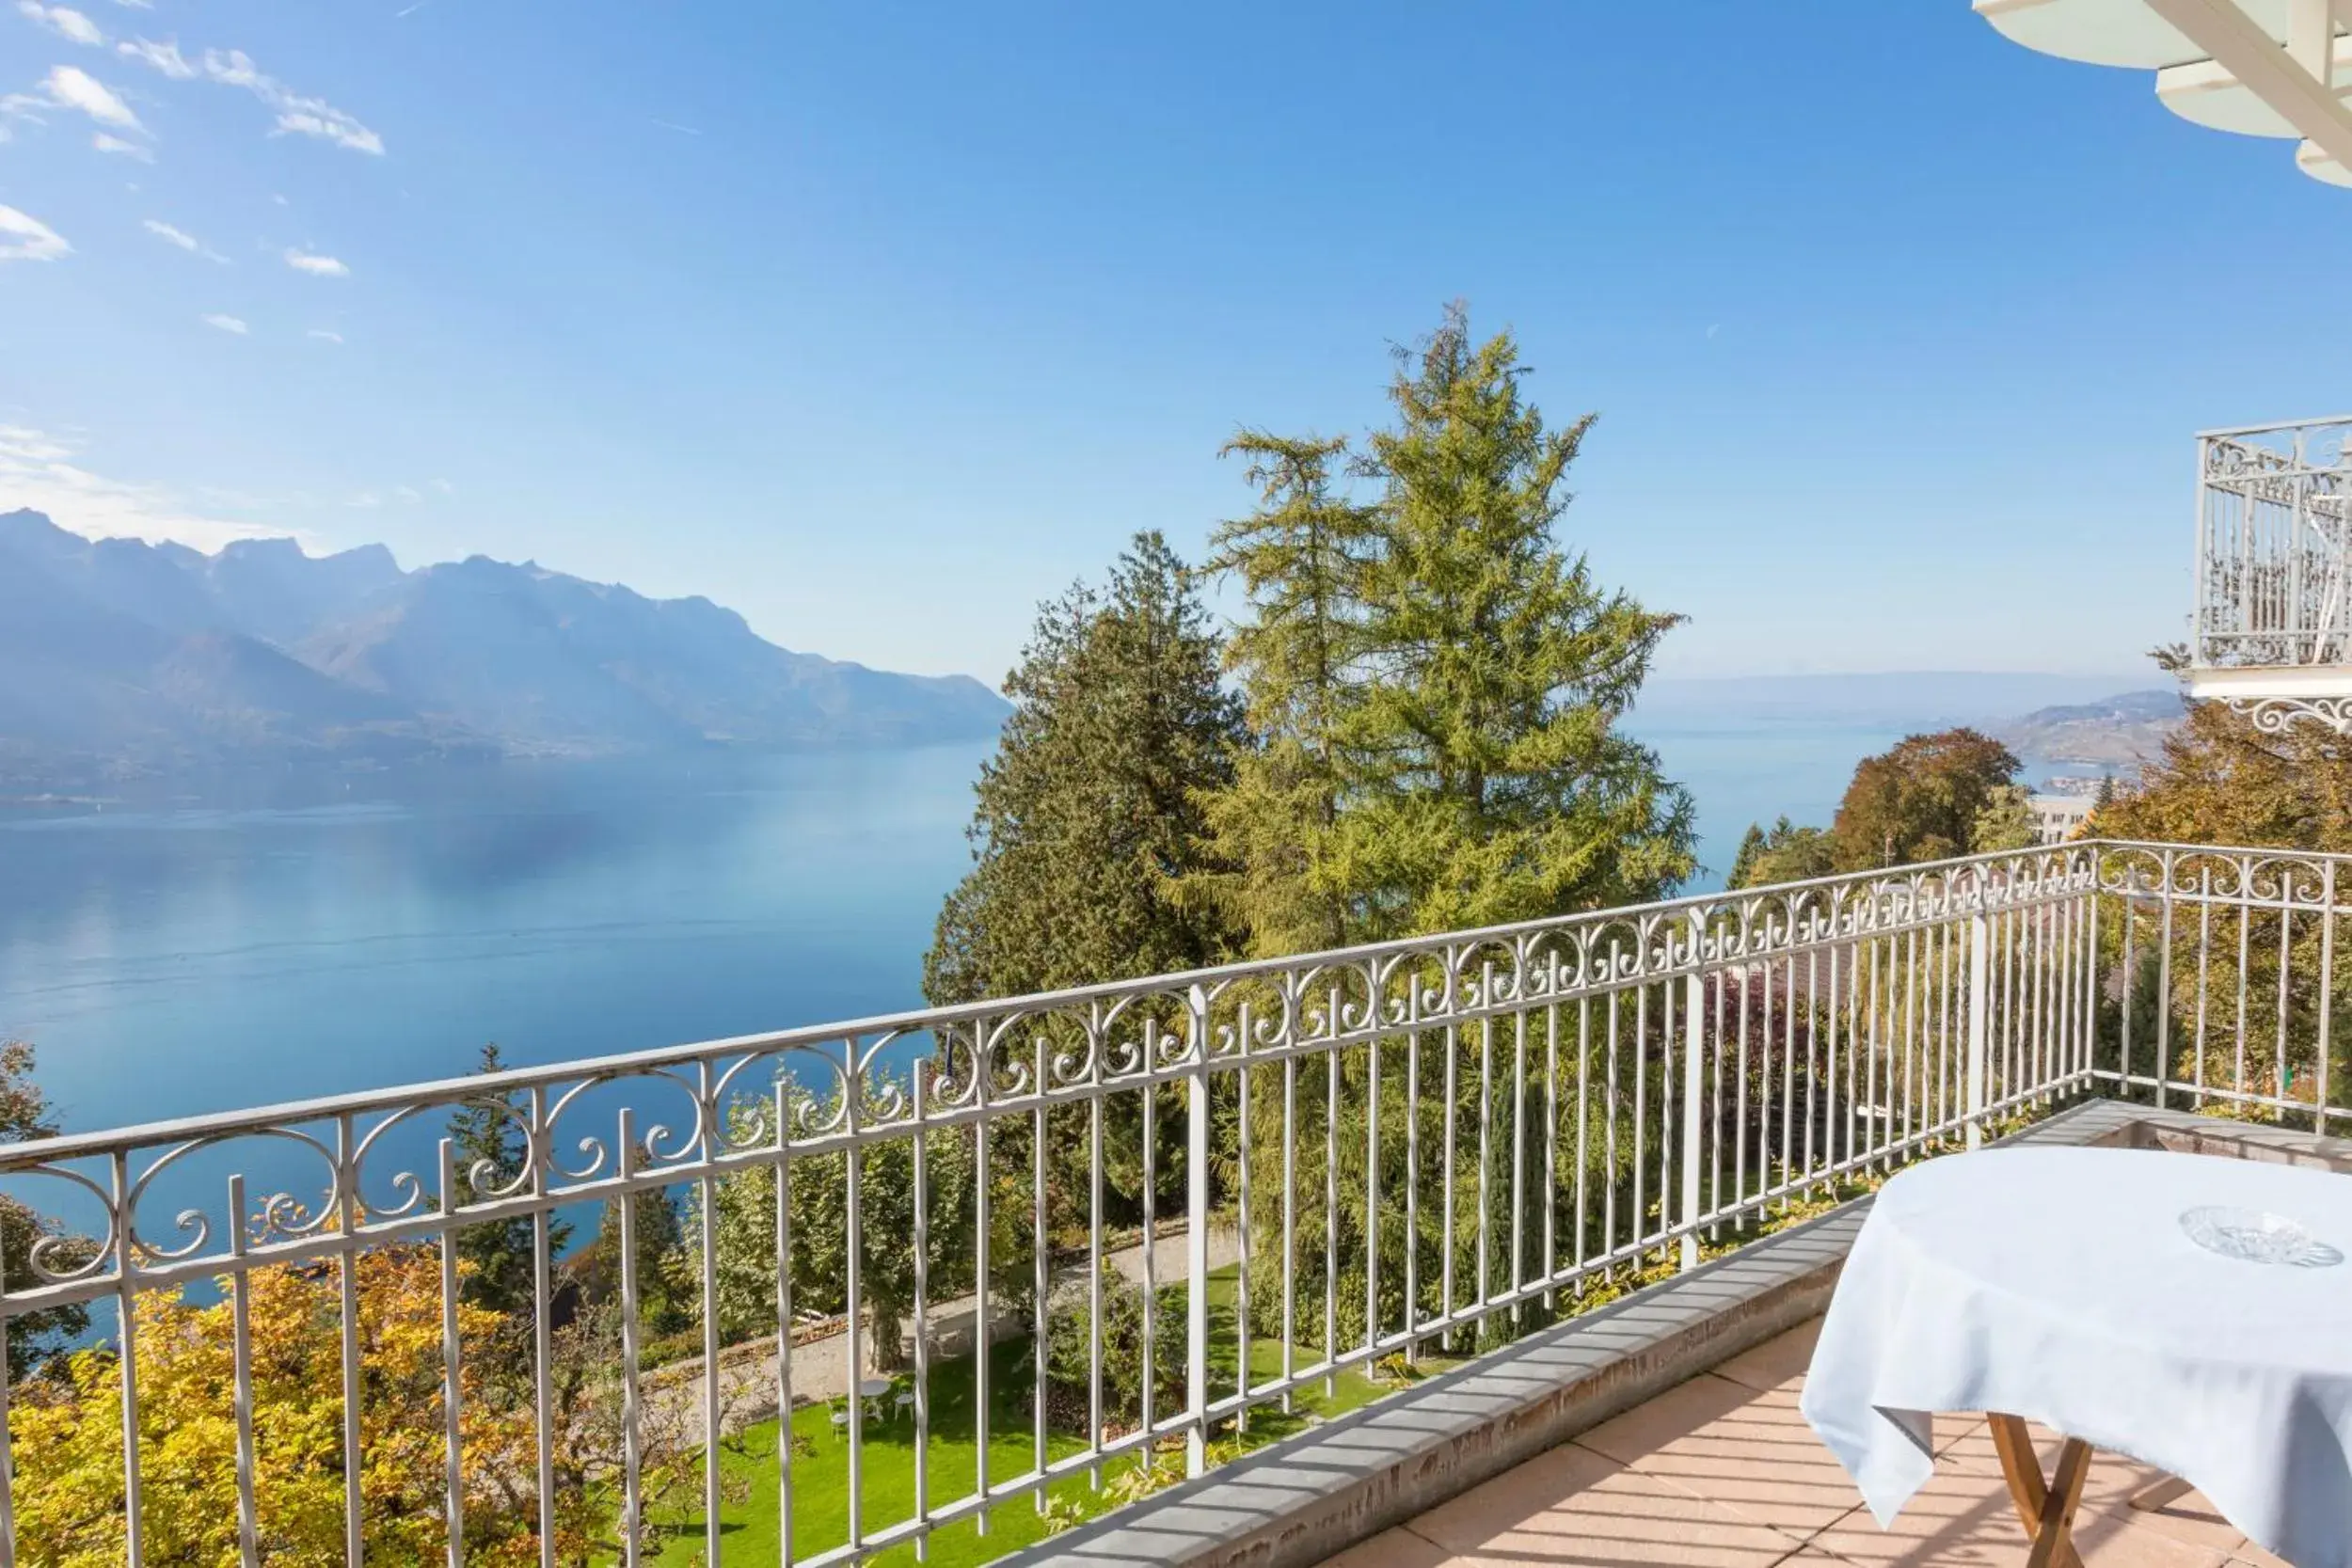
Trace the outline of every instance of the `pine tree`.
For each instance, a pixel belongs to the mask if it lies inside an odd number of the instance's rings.
[[[1352,700],[1360,618],[1358,578],[1374,541],[1375,513],[1333,494],[1333,471],[1346,457],[1344,440],[1283,437],[1246,429],[1222,450],[1248,458],[1247,478],[1262,496],[1258,512],[1217,527],[1205,569],[1239,578],[1251,611],[1227,642],[1226,666],[1242,683],[1252,743],[1237,754],[1232,784],[1203,801],[1215,869],[1198,874],[1190,885],[1217,902],[1262,957],[1336,947],[1348,940],[1348,896],[1328,864],[1343,781],[1332,749],[1342,715]]]
[[[1209,865],[1203,802],[1230,785],[1244,736],[1238,701],[1219,682],[1221,645],[1186,568],[1157,532],[1137,533],[1100,593],[1081,585],[1042,607],[1032,640],[1004,688],[1015,705],[994,757],[983,766],[971,829],[975,866],[947,900],[924,966],[926,996],[942,1005],[1200,967],[1233,956],[1239,937],[1219,910],[1184,891]],[[1110,1101],[1104,1168],[1111,1195],[1131,1217],[1143,1185],[1139,1096],[1122,1095]],[[1089,1142],[1074,1130],[1057,1127],[1051,1144],[1057,1219],[1087,1190]],[[992,1139],[991,1181],[1027,1205],[1023,1132]],[[1154,1164],[1164,1196],[1183,1192],[1182,1117],[1160,1115]]]
[[[1751,885],[1757,862],[1767,850],[1766,833],[1760,823],[1752,823],[1743,835],[1735,854],[1734,860],[1726,879],[1726,889],[1736,890]]]
[[[515,1183],[528,1166],[527,1114],[515,1095],[490,1095],[469,1101],[452,1113],[449,1125],[455,1168],[456,1201],[462,1209]],[[535,1310],[534,1219],[528,1214],[461,1225],[456,1232],[458,1258],[471,1268],[460,1292],[467,1301],[509,1316],[528,1317]],[[568,1223],[550,1215],[548,1221],[549,1256],[562,1252],[571,1231]],[[479,1070],[487,1075],[506,1069],[496,1042],[490,1042],[482,1049]]]
[[[925,993],[935,1006],[1195,967],[1230,956],[1234,933],[1219,914],[1176,895],[1181,879],[1203,867],[1203,800],[1229,785],[1244,734],[1238,703],[1219,683],[1220,644],[1185,568],[1156,531],[1137,534],[1101,594],[1080,585],[1042,608],[1030,643],[1004,689],[1015,706],[993,758],[983,764],[970,837],[976,863],[944,909],[925,970]]]
[[[1554,533],[1568,500],[1563,483],[1594,417],[1551,431],[1520,392],[1527,371],[1508,332],[1474,344],[1465,309],[1457,305],[1418,348],[1403,352],[1391,392],[1397,425],[1371,436],[1362,471],[1383,483],[1378,543],[1359,573],[1365,673],[1340,729],[1343,791],[1332,875],[1349,892],[1364,934],[1384,935],[1484,925],[1655,897],[1693,870],[1691,800],[1662,776],[1656,755],[1617,729],[1665,632],[1679,621],[1597,586],[1583,558],[1565,551]]]

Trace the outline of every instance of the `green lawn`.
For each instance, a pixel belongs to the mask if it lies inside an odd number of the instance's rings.
[[[930,1537],[926,1560],[939,1568],[980,1564],[1119,1504],[1114,1482],[1140,1462],[1131,1454],[1105,1465],[1102,1491],[1083,1473],[1056,1483],[1047,1493],[1050,1517],[1025,1497],[993,1510],[984,1536],[969,1519],[940,1529]],[[780,1562],[776,1420],[749,1428],[721,1457],[723,1483],[742,1497],[722,1509],[722,1568]],[[838,1545],[848,1538],[848,1443],[831,1428],[829,1407],[816,1404],[794,1412],[791,1424],[800,1450],[792,1465],[795,1557],[803,1558]],[[977,1453],[973,1360],[966,1357],[933,1365],[927,1480],[933,1509],[973,1494]],[[1025,1341],[997,1345],[992,1355],[990,1475],[996,1483],[1034,1467],[1033,1386]],[[914,1513],[914,1434],[910,1417],[864,1428],[861,1483],[864,1520],[868,1530],[900,1523]],[[1387,1390],[1353,1370],[1341,1374],[1328,1397],[1319,1385],[1295,1396],[1291,1413],[1269,1405],[1252,1412],[1248,1431],[1217,1445],[1219,1458],[1270,1442],[1305,1427],[1310,1417],[1327,1418],[1359,1407]],[[679,1531],[647,1558],[671,1568],[705,1563],[705,1531],[698,1475],[691,1505],[656,1510],[655,1522]],[[1228,1268],[1211,1278],[1213,1386],[1231,1388],[1238,1361],[1232,1319],[1235,1274]],[[1281,1369],[1279,1343],[1256,1338],[1249,1349],[1253,1382],[1270,1381]],[[1080,1433],[1049,1433],[1048,1454],[1056,1459],[1084,1450]],[[900,1568],[916,1560],[907,1545],[875,1560]],[[1163,1310],[1172,1302],[1181,1323],[1182,1287],[1162,1292]],[[1159,1461],[1164,1473],[1181,1475],[1181,1451]],[[1301,1346],[1295,1356],[1302,1364],[1317,1354]]]

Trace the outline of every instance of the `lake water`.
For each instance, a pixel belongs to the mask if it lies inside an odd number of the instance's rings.
[[[941,897],[969,863],[962,835],[982,744],[951,747],[658,768],[509,768],[249,807],[18,813],[0,818],[0,1035],[37,1042],[41,1076],[72,1129],[84,1130],[455,1075],[492,1039],[514,1065],[558,1061],[918,1006],[920,961]],[[1793,724],[1657,728],[1643,735],[1695,795],[1710,887],[1752,819],[1825,820],[1858,758],[1893,742],[1896,730]]]

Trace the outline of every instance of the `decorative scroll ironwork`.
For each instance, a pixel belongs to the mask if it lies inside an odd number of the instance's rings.
[[[1182,1218],[1186,1354],[1208,1365],[1207,1235],[1220,1226],[1237,1235],[1244,1279],[1277,1248],[1283,1266],[1255,1276],[1291,1327],[1280,1370],[1219,1393],[1200,1384],[1122,1438],[1094,1420],[1079,1459],[1048,1462],[1041,1390],[1036,1466],[810,1559],[854,1560],[1176,1432],[1200,1461],[1214,1422],[1432,1338],[1530,1322],[1592,1275],[1726,1239],[1804,1193],[1825,1191],[2103,1085],[2285,1115],[2305,1087],[2259,1080],[2263,1053],[2207,1072],[2213,1006],[2199,1013],[2192,1058],[2165,1000],[2156,1038],[2133,1021],[2148,989],[2227,974],[2240,1038],[2274,982],[2280,1039],[2313,1026],[2286,1006],[2286,976],[2344,917],[2341,862],[2328,856],[2090,841],[1374,944],[0,1148],[0,1187],[69,1224],[0,1285],[0,1328],[43,1308],[241,1281],[267,1266],[340,1270],[367,1248],[439,1245],[455,1231],[684,1187],[708,1205],[737,1179],[824,1170],[851,1184],[901,1160],[985,1162],[991,1137],[1024,1162],[1021,1179],[976,1165],[965,1210],[931,1212],[918,1179],[912,1234],[877,1235],[849,1200],[850,1248],[914,1249],[920,1279],[945,1229],[961,1225],[964,1276],[997,1282],[985,1260],[1007,1224],[1035,1243],[1027,1295],[980,1294],[975,1319],[1045,1335],[1039,1302],[1058,1298],[1055,1227],[1079,1226],[1089,1267],[1106,1255],[1102,1183],[1107,1122],[1126,1140],[1144,1223]],[[521,1160],[460,1168],[437,1134],[452,1113],[472,1107],[510,1128]],[[1094,1195],[1048,1192],[1052,1144],[1073,1139]],[[835,1289],[852,1326],[873,1284],[852,1271]],[[636,1421],[645,1409],[634,1338],[621,1356]],[[914,1303],[918,1390],[930,1375],[921,1284]],[[555,1306],[546,1266],[534,1281],[542,1342]],[[705,1313],[715,1313],[716,1263],[698,1257]],[[718,1410],[718,1356],[705,1354],[705,1410]],[[1104,1372],[1098,1278],[1090,1375]]]
[[[2341,733],[2352,732],[2352,696],[2324,697],[2265,696],[2224,699],[2233,711],[2249,718],[2258,732],[2280,736],[2298,722],[2317,723]]]

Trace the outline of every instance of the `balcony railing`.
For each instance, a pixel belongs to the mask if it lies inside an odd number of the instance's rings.
[[[1686,1266],[1816,1199],[2092,1091],[2319,1127],[2352,1111],[2330,1069],[2347,858],[2090,842],[1586,914],[27,1144],[0,1150],[0,1188],[51,1220],[22,1277],[0,1280],[0,1333],[21,1338],[68,1307],[92,1314],[77,1350],[0,1386],[0,1560],[642,1560],[680,1475],[704,1560],[850,1561],[1065,1505],[1165,1450],[1171,1469],[1200,1471],[1245,1423],[1308,1401],[1347,1370],[1489,1345],[1553,1321],[1643,1272]],[[749,1418],[796,1407],[795,1393],[835,1402],[831,1432],[810,1448],[781,1433],[747,1502],[741,1456],[711,1464]],[[461,1167],[451,1116],[510,1128],[517,1162]],[[520,1248],[519,1304],[485,1302],[486,1241]],[[664,1368],[648,1301],[659,1286],[694,1327]],[[684,1235],[658,1260],[645,1194],[683,1195]],[[770,1510],[780,1524],[775,1546],[729,1539],[722,1516]],[[601,1275],[559,1244],[603,1223]],[[310,1384],[307,1427],[271,1403]],[[886,1394],[857,1386],[906,1355]],[[326,1519],[331,1547],[293,1544]]]
[[[2203,433],[2199,439],[2198,591],[2192,653],[2192,684],[2198,695],[2242,698],[2340,697],[2352,692],[2352,418]]]

